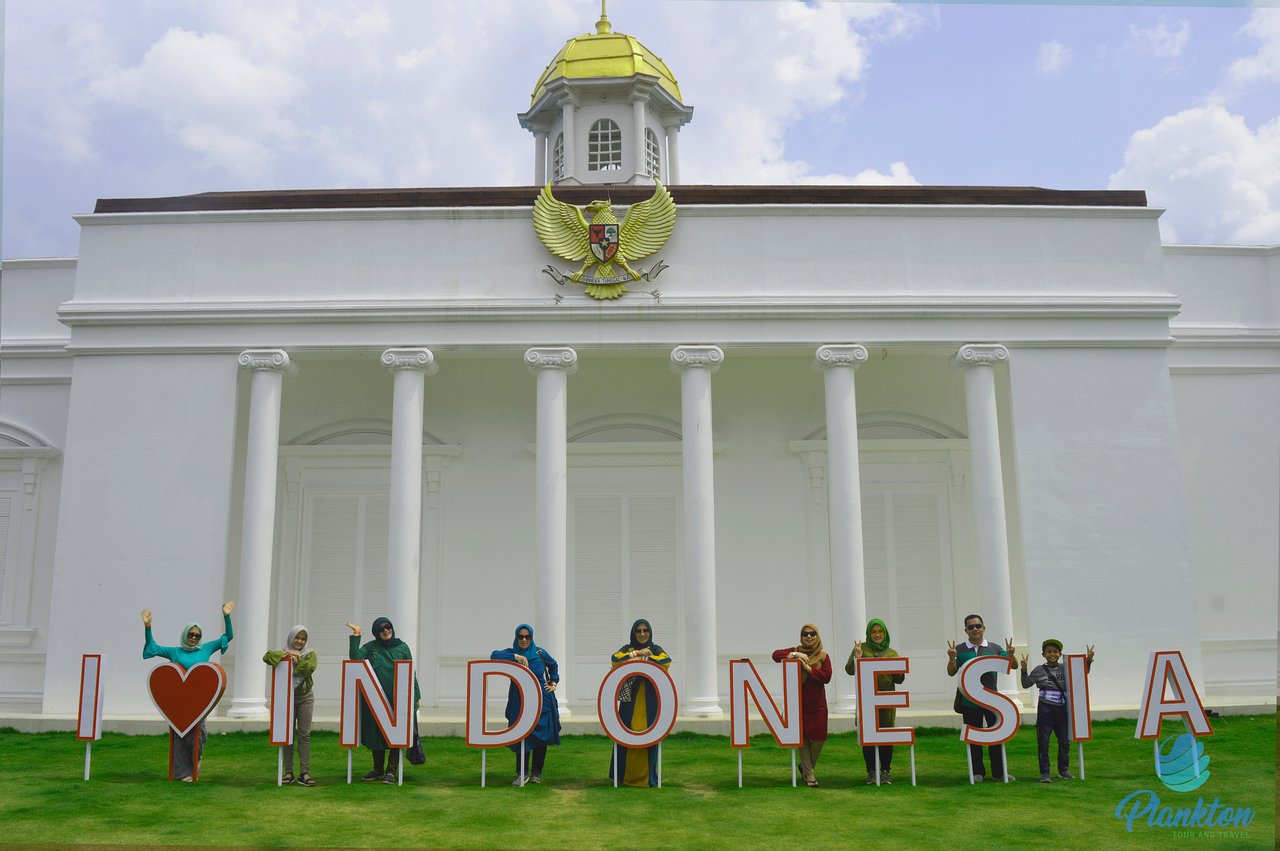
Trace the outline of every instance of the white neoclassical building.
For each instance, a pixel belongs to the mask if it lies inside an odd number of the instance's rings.
[[[170,643],[191,619],[214,631],[221,600],[238,599],[226,714],[260,718],[268,689],[261,653],[305,622],[323,659],[317,686],[322,714],[334,714],[348,621],[389,614],[419,660],[426,715],[460,715],[466,661],[508,644],[515,624],[528,620],[563,667],[561,698],[574,717],[592,716],[599,682],[634,618],[646,617],[671,656],[685,716],[716,716],[726,705],[728,658],[764,658],[813,621],[840,662],[872,615],[888,621],[896,649],[911,658],[912,709],[946,712],[952,700],[944,653],[969,611],[1035,654],[1046,636],[1100,653],[1090,686],[1095,708],[1134,706],[1149,651],[1181,649],[1209,706],[1275,705],[1280,448],[1280,248],[1164,246],[1144,193],[984,187],[697,186],[680,184],[677,135],[693,114],[659,57],[604,22],[567,43],[538,81],[521,123],[534,134],[534,181],[579,207],[607,194],[619,213],[667,183],[679,209],[661,277],[605,303],[541,271],[564,266],[534,236],[530,211],[539,188],[277,191],[105,200],[82,216],[78,258],[4,261],[0,291],[0,713],[59,719],[75,713],[81,653],[105,653],[107,716],[149,715],[138,610],[154,609],[158,639]],[[830,690],[839,710],[851,709],[852,681],[840,673]]]

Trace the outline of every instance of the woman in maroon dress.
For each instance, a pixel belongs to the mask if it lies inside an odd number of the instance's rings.
[[[828,654],[823,651],[822,641],[814,624],[806,624],[801,628],[800,645],[776,650],[772,655],[774,662],[782,662],[788,659],[795,659],[801,663],[801,690],[802,742],[799,751],[802,777],[809,787],[819,786],[814,771],[819,755],[827,738],[828,715],[825,687],[832,677],[832,666]]]

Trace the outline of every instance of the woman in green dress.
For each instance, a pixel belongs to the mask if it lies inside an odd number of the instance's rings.
[[[353,631],[349,641],[349,658],[353,660],[366,660],[370,662],[376,677],[389,702],[393,699],[395,683],[395,663],[400,660],[412,660],[408,644],[396,637],[392,622],[387,617],[379,617],[373,623],[371,631],[375,640],[360,645],[360,627],[350,622],[345,625]],[[367,781],[381,780],[388,784],[396,784],[401,749],[390,748],[362,695],[359,708],[361,743],[372,751],[373,769],[361,778]],[[420,699],[420,691],[415,675],[413,709],[416,718]]]

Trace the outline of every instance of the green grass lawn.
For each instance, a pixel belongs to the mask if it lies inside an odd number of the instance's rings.
[[[1133,740],[1133,721],[1098,722],[1094,741],[1085,745],[1087,781],[1037,783],[1034,730],[1024,728],[1007,749],[1016,783],[970,786],[964,779],[966,760],[955,730],[917,730],[917,788],[909,786],[908,751],[898,749],[892,787],[866,787],[860,751],[850,733],[829,740],[819,765],[820,789],[790,788],[789,755],[762,736],[744,753],[744,789],[737,789],[737,762],[727,738],[687,734],[671,736],[665,746],[663,789],[613,789],[607,775],[609,744],[603,737],[574,736],[550,751],[543,785],[512,788],[514,760],[507,750],[489,752],[489,788],[479,787],[480,755],[456,738],[426,739],[427,766],[408,768],[404,787],[345,781],[346,755],[333,732],[314,734],[312,771],[319,787],[275,786],[276,756],[264,733],[210,736],[199,784],[166,782],[167,740],[162,736],[107,735],[93,746],[93,778],[82,781],[84,747],[71,733],[35,734],[0,731],[0,845],[363,846],[477,848],[848,848],[876,845],[882,848],[1272,848],[1275,842],[1276,715],[1217,718],[1213,737],[1205,741],[1211,779],[1194,793],[1165,790],[1153,773],[1151,742]],[[1113,812],[1122,797],[1141,789],[1155,790],[1165,806],[1193,807],[1197,799],[1255,811],[1249,828],[1150,828],[1141,818],[1131,834]],[[354,776],[369,770],[368,751],[357,750]],[[1180,731],[1180,725],[1165,724],[1165,735]]]

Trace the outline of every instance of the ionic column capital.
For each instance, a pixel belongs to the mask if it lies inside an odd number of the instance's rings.
[[[1007,361],[1009,357],[1009,351],[1005,346],[998,344],[967,344],[960,346],[957,352],[951,359],[951,364],[958,367],[993,366],[998,362]]]
[[[530,348],[524,354],[524,359],[531,373],[546,369],[561,370],[568,374],[573,374],[577,369],[577,354],[574,349],[567,347],[547,347],[543,348]]]
[[[418,370],[423,372],[427,375],[434,375],[438,370],[438,366],[431,351],[425,348],[386,349],[381,356],[381,362],[393,372],[404,370]]]
[[[688,368],[703,368],[715,372],[724,360],[724,353],[719,347],[711,345],[684,345],[673,348],[670,357],[670,365],[673,371],[680,372]]]
[[[297,374],[298,366],[292,362],[287,352],[281,349],[250,349],[239,353],[238,362],[240,367],[256,371],[275,371],[287,375]]]
[[[856,344],[840,344],[836,345],[822,345],[816,351],[814,360],[810,366],[816,371],[820,371],[833,367],[849,367],[855,369],[868,360],[868,352],[864,346]]]

